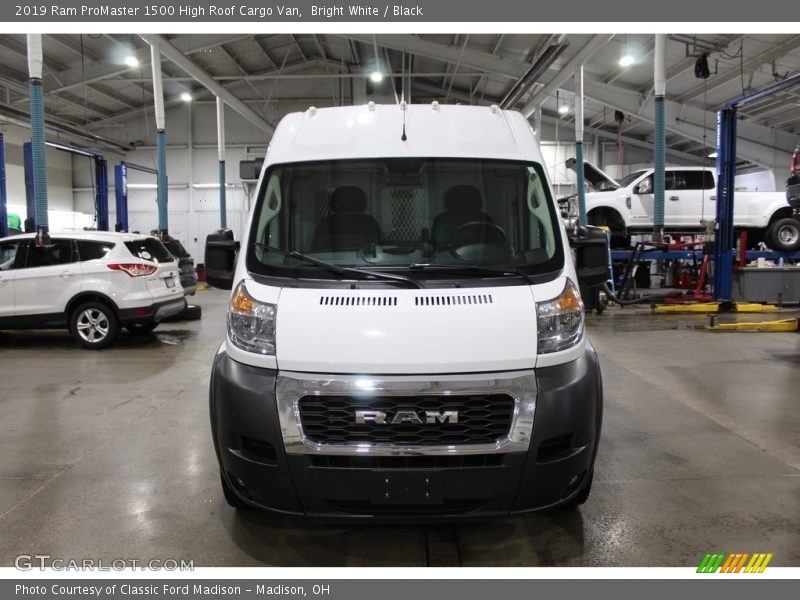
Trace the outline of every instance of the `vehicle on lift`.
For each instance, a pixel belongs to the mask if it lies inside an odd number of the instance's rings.
[[[589,225],[609,227],[614,247],[629,245],[628,235],[653,231],[654,223],[654,197],[653,168],[634,171],[619,181],[615,181],[593,165],[585,163],[585,177],[598,191],[586,193],[586,208]],[[667,167],[665,171],[665,199],[664,222],[665,230],[687,232],[703,230],[703,221],[714,221],[716,212],[716,171],[701,167]],[[774,250],[790,252],[800,249],[800,237],[790,235],[797,224],[782,192],[756,192],[736,191],[734,208],[734,227],[749,230],[751,242],[763,240]],[[572,221],[577,214],[577,196],[569,198],[568,216]],[[575,169],[575,160],[566,163]]]
[[[91,231],[85,232],[53,233],[46,245],[37,245],[33,234],[10,236],[0,240],[0,329],[34,329],[67,328],[81,347],[92,349],[103,349],[114,343],[122,326],[132,331],[151,331],[162,319],[181,312],[186,304],[178,278],[178,268],[175,260],[160,241],[152,237],[130,234]]]
[[[439,520],[480,515],[497,516],[582,503],[589,497],[601,428],[602,386],[597,356],[586,336],[576,268],[550,188],[538,142],[523,115],[493,107],[421,105],[370,105],[316,109],[283,117],[270,142],[247,232],[239,245],[227,229],[207,239],[205,262],[210,285],[233,290],[228,306],[227,335],[214,360],[210,388],[211,423],[225,497],[231,506],[334,518]],[[607,278],[607,269],[600,268],[598,285]]]
[[[795,239],[800,245],[800,142],[798,142],[791,159],[790,172],[790,176],[787,180],[786,185],[786,198],[793,211],[794,223],[790,225],[785,226],[784,236],[788,239]]]

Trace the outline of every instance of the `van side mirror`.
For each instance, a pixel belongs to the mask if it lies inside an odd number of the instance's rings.
[[[216,288],[228,290],[232,289],[236,265],[236,257],[240,247],[239,241],[234,240],[232,229],[220,229],[208,235],[206,239],[205,250],[206,282]]]
[[[589,288],[601,286],[610,278],[610,260],[607,234],[604,228],[587,226],[578,228],[575,234],[569,236],[570,245],[575,252],[576,268],[580,288]]]

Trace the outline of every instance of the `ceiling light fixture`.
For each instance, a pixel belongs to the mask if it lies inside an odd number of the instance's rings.
[[[568,113],[569,111],[569,109],[567,105],[561,105],[558,109],[559,114],[564,115]]]
[[[378,83],[382,82],[383,78],[383,74],[381,72],[376,70],[370,74],[370,80],[374,83]]]
[[[187,103],[192,101],[192,95],[188,92],[185,92],[181,93],[180,98],[183,102],[187,102]]]
[[[634,57],[628,52],[627,43],[627,33],[624,38],[624,42],[623,51],[622,55],[619,61],[619,65],[623,67],[627,67],[632,65],[635,61]]]
[[[136,56],[132,55],[129,55],[125,57],[124,62],[128,67],[135,68],[139,66],[140,62]]]

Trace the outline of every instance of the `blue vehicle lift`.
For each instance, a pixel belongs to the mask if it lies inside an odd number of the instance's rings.
[[[45,145],[72,154],[86,157],[91,159],[94,165],[96,230],[109,231],[108,200],[108,172],[106,159],[98,153],[60,142],[45,141]],[[28,216],[25,222],[25,231],[31,232],[36,230],[35,216],[35,206],[33,172],[33,155],[31,142],[27,142],[23,146],[27,212]]]
[[[138,171],[152,174],[158,176],[158,171],[157,169],[134,163],[122,161],[114,167],[116,211],[117,219],[115,226],[116,231],[128,232],[129,228],[128,217],[128,170],[132,169]]]
[[[800,73],[766,86],[756,91],[727,102],[717,114],[717,198],[716,213],[717,227],[714,250],[713,298],[729,305],[732,301],[734,241],[734,182],[736,163],[737,108],[800,83]]]

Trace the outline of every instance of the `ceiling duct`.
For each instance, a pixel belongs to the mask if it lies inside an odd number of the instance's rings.
[[[512,107],[522,100],[523,97],[534,83],[538,80],[557,59],[569,45],[568,43],[556,43],[548,46],[539,55],[520,79],[519,78],[500,103],[500,107],[505,109]]]

